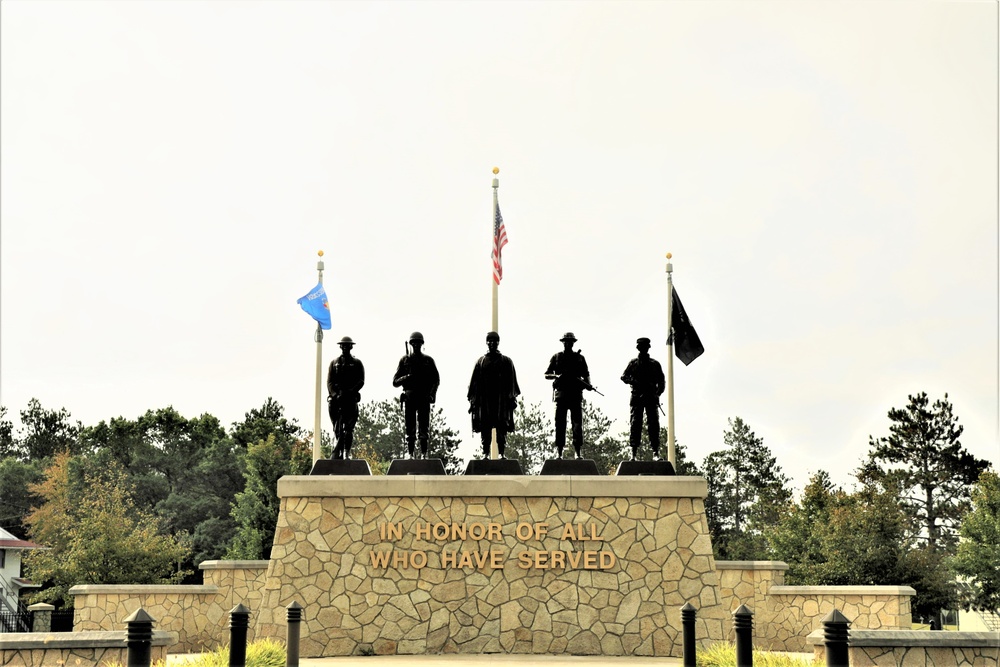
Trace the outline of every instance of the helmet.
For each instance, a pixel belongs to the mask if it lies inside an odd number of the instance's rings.
[[[489,331],[486,337],[487,342],[493,341],[498,342],[500,341],[500,337],[498,333],[494,331]]]
[[[418,331],[414,331],[414,332],[410,334],[409,341],[412,342],[417,342],[424,343],[424,338],[422,334]]]
[[[562,342],[570,341],[575,342],[578,340],[572,332],[566,332],[560,340]]]
[[[338,343],[338,345],[349,345],[353,346],[354,342],[352,338],[348,336],[344,336]]]
[[[651,346],[651,342],[649,338],[643,337],[639,337],[636,342],[636,346],[639,347],[645,346],[647,348]]]

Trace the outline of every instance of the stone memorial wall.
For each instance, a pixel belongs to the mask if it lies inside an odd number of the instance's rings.
[[[700,639],[722,640],[727,619],[719,603],[718,584],[703,505],[707,484],[698,477],[394,477],[376,478],[284,477],[279,483],[281,510],[257,628],[259,635],[281,637],[284,633],[284,608],[294,600],[309,610],[303,621],[302,655],[465,653],[563,653],[605,655],[680,656],[679,608],[687,601],[697,601]]]

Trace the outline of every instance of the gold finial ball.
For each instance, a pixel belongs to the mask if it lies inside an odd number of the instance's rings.
[[[322,257],[324,255],[324,251],[323,250],[319,250],[318,252],[318,256]]]
[[[668,260],[672,258],[672,253],[668,252],[667,254],[666,252],[666,257]]]
[[[499,173],[499,169],[498,167],[494,167],[492,171],[495,174],[493,175],[497,175]]]

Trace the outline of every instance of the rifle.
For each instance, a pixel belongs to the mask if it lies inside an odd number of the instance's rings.
[[[599,395],[604,396],[604,394],[591,384],[580,377],[573,377],[573,379],[581,384],[583,388],[589,391],[593,391]],[[563,376],[559,374],[550,373],[545,375],[545,378],[551,380],[557,380]]]

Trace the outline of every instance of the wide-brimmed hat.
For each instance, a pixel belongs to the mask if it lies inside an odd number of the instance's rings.
[[[352,338],[348,336],[344,336],[339,342],[338,340],[338,345],[349,345],[353,346],[354,342]]]
[[[575,342],[578,340],[572,332],[566,332],[561,339],[560,337],[560,342],[572,341]]]

